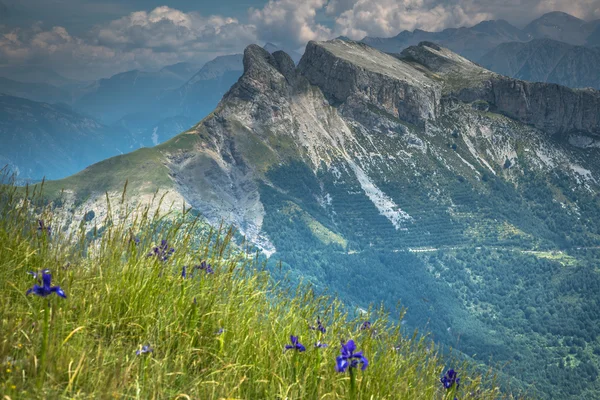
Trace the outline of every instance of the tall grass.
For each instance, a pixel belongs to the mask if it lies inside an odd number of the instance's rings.
[[[309,287],[286,291],[277,286],[254,258],[232,243],[232,231],[205,229],[185,211],[162,216],[151,206],[129,210],[125,200],[102,221],[102,234],[94,236],[88,228],[62,230],[63,221],[52,215],[52,208],[39,202],[39,192],[24,194],[11,183],[0,186],[0,391],[6,399],[46,398],[51,399],[367,399],[453,399],[455,394],[442,389],[439,379],[446,369],[435,349],[424,338],[404,337],[382,309],[372,315],[372,329],[360,330],[363,319],[349,318],[338,301],[314,295]],[[491,377],[478,376],[466,364],[454,365],[462,380],[456,396],[462,399],[489,399],[501,397]],[[335,372],[335,359],[339,354],[340,342],[353,338],[370,363],[366,371],[354,370],[355,390],[350,391],[351,374]],[[53,285],[60,285],[67,295],[66,300],[55,295],[40,297],[24,293],[37,282],[27,271],[51,270]],[[147,254],[164,238],[176,251],[165,262]],[[282,351],[293,333],[307,348],[306,352]],[[199,269],[190,277],[191,267],[205,260],[214,267],[213,275]],[[319,316],[327,330],[324,334],[308,328]],[[52,231],[38,230],[38,218],[52,227]],[[319,340],[330,345],[324,349],[313,346]],[[147,344],[153,352],[135,354]],[[181,277],[182,266],[188,266],[188,277]]]

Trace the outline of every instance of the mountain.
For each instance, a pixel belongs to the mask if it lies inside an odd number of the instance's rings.
[[[551,12],[544,15],[530,23],[522,30],[503,20],[484,21],[472,27],[451,28],[438,32],[429,32],[417,29],[412,32],[404,31],[394,37],[388,38],[366,37],[362,39],[364,43],[386,52],[393,53],[399,53],[404,49],[423,41],[429,41],[437,43],[473,61],[479,62],[481,57],[499,45],[510,42],[527,42],[533,39],[552,39],[574,45],[600,46],[600,20],[586,22],[568,14],[557,12]]]
[[[471,27],[451,28],[438,32],[429,32],[418,29],[412,32],[404,31],[392,38],[381,38],[365,37],[361,41],[384,52],[399,53],[404,49],[424,41],[436,42],[472,60],[478,60],[481,56],[501,43],[526,40],[528,38],[520,30],[503,20],[485,21]]]
[[[208,62],[184,84],[176,89],[165,91],[160,97],[160,108],[171,116],[180,115],[193,118],[197,121],[203,118],[211,112],[216,106],[225,92],[237,81],[243,72],[242,59],[241,53],[232,55],[220,56]]]
[[[165,66],[159,71],[164,72],[168,72],[173,74],[177,76],[181,81],[186,81],[192,77],[202,66],[195,63],[185,62],[181,62],[171,65]]]
[[[585,21],[563,12],[550,12],[533,21],[524,28],[523,32],[531,38],[547,38],[575,45],[586,45],[587,39],[598,25],[600,20],[596,20],[589,22]]]
[[[502,384],[540,398],[593,399],[600,388],[598,377],[599,354],[600,282],[597,266],[600,259],[600,183],[600,91],[575,90],[554,84],[527,82],[493,73],[436,44],[425,42],[392,56],[361,43],[336,40],[309,43],[298,67],[284,51],[271,54],[257,45],[248,46],[243,55],[244,71],[213,112],[189,130],[160,145],[102,161],[66,179],[45,185],[50,198],[67,189],[61,200],[68,210],[105,212],[105,191],[110,199],[121,199],[124,180],[128,180],[127,193],[140,204],[164,193],[164,204],[187,205],[212,224],[232,223],[269,257],[269,266],[276,276],[313,283],[317,292],[328,288],[350,307],[382,302],[391,311],[399,304],[407,308],[406,327],[428,331],[438,344],[475,358],[481,364],[504,366]]]
[[[8,78],[15,81],[27,83],[41,83],[61,88],[64,87],[71,87],[80,85],[82,82],[77,81],[72,79],[66,78],[50,68],[39,66],[17,65],[19,66],[0,66],[0,77]]]
[[[90,118],[82,116],[63,106],[31,101],[21,98],[0,94],[0,164],[3,166],[8,164],[13,171],[17,172],[20,180],[58,179],[72,174],[93,163],[120,153],[132,150],[133,142],[126,131],[109,128]]]
[[[102,79],[87,87],[76,101],[74,107],[101,120],[106,123],[110,124],[115,122],[127,115],[142,112],[152,118],[161,111],[157,102],[159,95],[166,90],[176,88],[184,82],[183,78],[169,70],[164,69],[157,72],[147,72],[134,70],[114,75],[107,79]]]
[[[600,47],[591,48],[573,45],[549,39],[536,39],[529,42],[523,43],[513,42],[500,45],[482,57],[478,62],[483,66],[488,69],[504,75],[528,81],[545,82],[555,83],[575,88],[590,87],[600,90]]]
[[[2,93],[17,97],[21,97],[39,102],[56,103],[67,103],[71,101],[70,95],[67,91],[51,85],[43,83],[28,83],[20,82],[0,77],[0,93]]]

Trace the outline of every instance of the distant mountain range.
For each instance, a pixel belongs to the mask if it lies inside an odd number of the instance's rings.
[[[487,53],[499,45],[508,42],[525,42],[535,39],[550,39],[574,45],[600,46],[600,20],[587,22],[562,12],[552,12],[544,15],[528,24],[525,28],[520,29],[503,20],[484,21],[472,27],[451,28],[438,32],[430,32],[422,30],[404,31],[393,37],[389,38],[365,37],[362,42],[383,51],[393,53],[399,53],[406,48],[424,41],[435,42],[473,61],[477,62]]]
[[[11,96],[20,97],[40,102],[55,103],[70,103],[72,99],[68,90],[65,90],[47,83],[39,83],[21,82],[6,78],[0,77],[0,92]]]
[[[495,72],[508,76],[528,81],[555,83],[575,88],[590,87],[600,90],[600,47],[591,48],[569,44],[550,39],[536,39],[525,43],[513,42],[501,44],[483,56],[479,61],[481,65]]]
[[[20,180],[38,180],[42,178],[56,179],[68,176],[87,167],[93,163],[118,154],[129,152],[138,148],[135,140],[127,130],[108,127],[91,118],[78,114],[66,106],[54,105],[6,95],[0,94],[0,166],[8,165],[12,171],[17,172]]]
[[[79,81],[67,78],[59,74],[51,68],[39,66],[18,65],[20,66],[0,66],[0,77],[2,77],[21,82],[28,83],[42,83],[63,88],[67,88],[80,87],[86,85],[86,82]]]

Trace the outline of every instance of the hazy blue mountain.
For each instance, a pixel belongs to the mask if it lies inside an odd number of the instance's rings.
[[[600,90],[600,47],[591,48],[573,45],[549,39],[536,39],[525,43],[514,42],[502,44],[486,54],[478,61],[481,65],[495,72],[508,76],[529,81],[556,83],[571,87],[591,87]]]
[[[188,62],[182,62],[166,66],[160,70],[164,72],[169,72],[177,76],[180,80],[185,81],[189,80],[193,75],[197,73],[202,66],[201,64],[192,63]]]
[[[530,23],[522,30],[503,20],[485,21],[471,27],[452,28],[437,32],[429,32],[417,29],[412,32],[404,31],[391,38],[366,37],[361,41],[385,52],[399,53],[408,46],[415,45],[422,41],[429,41],[437,43],[473,61],[479,62],[480,58],[500,44],[511,42],[525,42],[535,39],[552,39],[575,45],[600,46],[599,20],[587,22],[562,12],[552,12],[544,15]]]
[[[214,109],[223,95],[239,78],[243,72],[242,57],[241,53],[232,55],[220,56],[208,62],[184,84],[178,88],[166,91],[160,96],[160,108],[171,116],[180,115],[193,118],[199,121]]]
[[[157,107],[157,100],[164,91],[178,87],[184,82],[184,78],[166,69],[155,72],[147,72],[136,70],[120,73],[106,79],[101,79],[84,89],[74,104],[75,107],[107,123],[113,123],[127,115],[141,112],[151,115],[161,111]]]
[[[533,21],[524,28],[523,32],[533,39],[546,38],[576,45],[584,45],[588,43],[588,38],[594,31],[600,21],[598,20],[587,22],[563,12],[550,12]],[[600,43],[595,43],[595,45],[600,45]]]
[[[451,28],[438,32],[429,32],[422,30],[404,31],[391,38],[366,37],[361,41],[382,51],[393,53],[399,53],[405,48],[426,41],[436,42],[472,60],[476,60],[484,54],[498,45],[505,42],[526,40],[526,36],[520,30],[503,20],[485,21],[471,27]]]
[[[15,81],[7,78],[0,77],[0,93],[2,93],[17,97],[21,97],[40,102],[55,103],[69,103],[71,100],[71,96],[69,92],[63,89],[44,83],[28,83]]]
[[[80,115],[67,107],[38,102],[16,97],[0,94],[0,164],[3,166],[8,164],[12,170],[18,172],[19,179],[29,179],[38,180],[42,178],[57,179],[70,175],[97,161],[138,148],[127,130],[110,128],[91,118]]]
[[[82,84],[82,82],[64,77],[49,67],[25,65],[19,65],[17,66],[0,66],[0,77],[6,78],[20,82],[33,83],[42,83],[52,85],[57,87],[74,86]]]
[[[330,289],[352,308],[383,303],[392,311],[399,303],[408,308],[405,319],[409,328],[425,329],[438,344],[475,357],[478,362],[504,366],[502,376],[511,379],[511,388],[527,388],[541,399],[594,399],[599,391],[600,333],[600,275],[597,268],[600,262],[600,91],[578,90],[550,83],[531,83],[493,73],[436,44],[425,42],[392,56],[361,43],[338,41],[310,42],[298,66],[283,52],[270,53],[257,45],[248,46],[243,57],[244,72],[205,120],[165,143],[97,163],[69,178],[47,184],[49,194],[69,189],[69,204],[93,203],[97,215],[102,214],[105,192],[118,203],[125,178],[129,193],[135,200],[165,194],[168,204],[187,205],[212,224],[231,223],[269,257],[269,265],[275,275],[314,283],[316,290]],[[85,205],[70,211],[83,215]]]

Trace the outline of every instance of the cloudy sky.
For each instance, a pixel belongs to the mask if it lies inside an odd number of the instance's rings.
[[[42,65],[50,67],[67,76],[80,79],[92,79],[135,68],[149,70],[182,61],[205,62],[219,55],[240,52],[250,43],[263,44],[270,41],[288,49],[302,48],[308,40],[323,40],[342,35],[361,40],[365,35],[390,37],[406,29],[440,30],[449,27],[470,26],[487,19],[505,19],[519,27],[548,11],[564,11],[586,20],[600,19],[600,0],[278,0],[0,0],[0,65]]]

